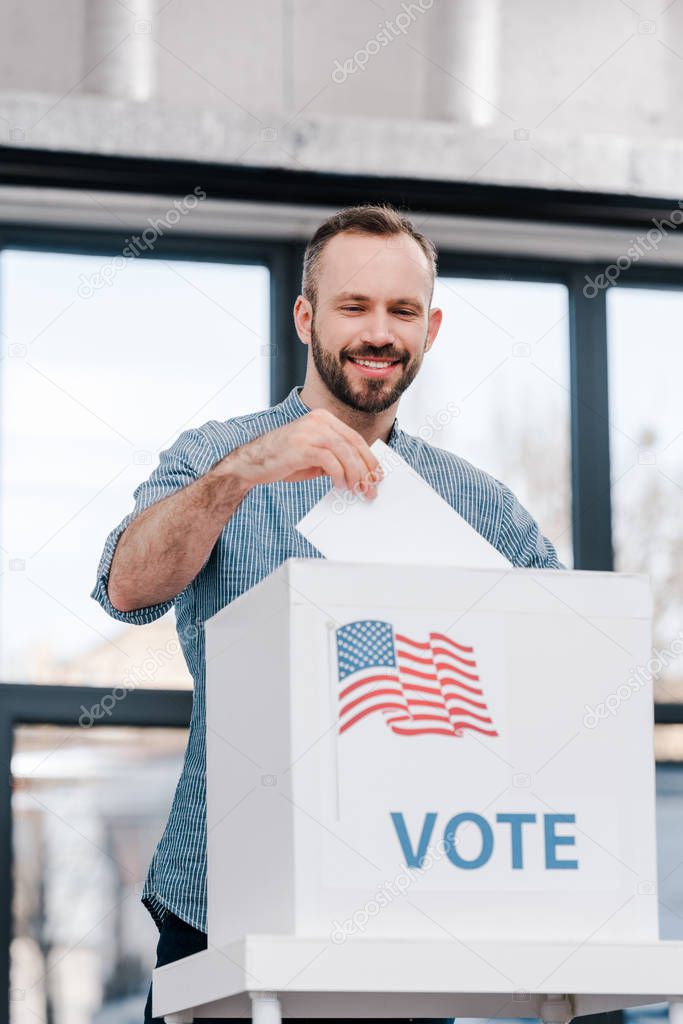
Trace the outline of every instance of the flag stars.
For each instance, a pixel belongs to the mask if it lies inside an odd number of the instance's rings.
[[[340,680],[353,673],[372,666],[396,667],[392,624],[376,620],[359,620],[337,629],[337,643]]]

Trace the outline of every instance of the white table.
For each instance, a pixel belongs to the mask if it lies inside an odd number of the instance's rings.
[[[280,1024],[282,1017],[321,1018],[539,1017],[548,1024],[563,1024],[576,1016],[668,1001],[683,1001],[683,942],[665,941],[634,943],[505,942],[446,940],[387,940],[352,938],[336,946],[331,940],[254,934],[220,948],[215,947],[154,970],[154,1012],[171,1024],[182,1024],[207,1017],[252,1018],[256,1024]]]

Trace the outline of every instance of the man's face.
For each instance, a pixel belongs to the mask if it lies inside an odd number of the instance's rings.
[[[429,312],[431,281],[428,261],[417,242],[408,235],[376,236],[346,232],[331,238],[323,252],[319,276],[317,305],[310,327],[312,357],[318,374],[331,393],[344,404],[363,412],[378,413],[394,404],[416,376],[425,353],[434,339],[440,322],[440,311]]]

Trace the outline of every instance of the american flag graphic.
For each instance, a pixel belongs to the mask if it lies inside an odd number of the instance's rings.
[[[472,647],[457,643],[442,633],[430,632],[426,640],[418,641],[395,631],[390,623],[376,620],[360,620],[343,626],[336,630],[339,689],[339,734],[372,713],[381,713],[390,729],[400,735],[436,734],[461,737],[465,729],[489,736],[497,736],[481,687]]]

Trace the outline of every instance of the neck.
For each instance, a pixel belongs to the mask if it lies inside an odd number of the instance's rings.
[[[380,413],[365,412],[354,409],[339,400],[327,389],[323,383],[307,374],[300,398],[311,409],[324,408],[359,433],[369,446],[379,439],[387,443],[396,415],[398,401]]]

